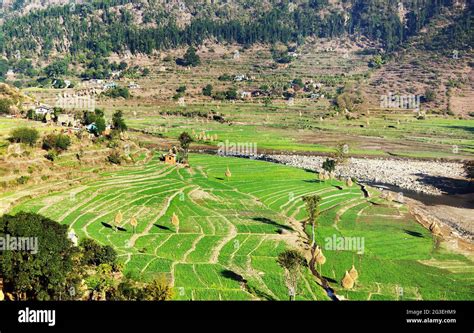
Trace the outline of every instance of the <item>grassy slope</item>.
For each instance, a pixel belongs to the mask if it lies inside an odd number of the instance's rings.
[[[323,197],[320,224],[317,234],[318,243],[324,246],[326,238],[334,234],[365,238],[365,252],[361,256],[352,251],[324,251],[328,260],[322,269],[325,276],[336,281],[332,284],[339,294],[351,299],[398,299],[397,287],[403,287],[403,299],[472,299],[474,264],[463,256],[446,252],[442,247],[434,252],[431,235],[408,215],[405,207],[386,203],[375,197],[368,202],[356,187],[339,190],[327,182],[314,181],[314,174],[301,170],[265,162],[200,155],[191,155],[192,170],[172,168],[159,163],[156,158],[143,167],[129,167],[117,172],[103,175],[103,179],[90,183],[74,196],[68,191],[28,200],[14,208],[14,212],[22,210],[35,211],[69,225],[82,237],[88,236],[115,247],[125,265],[125,270],[139,279],[147,280],[160,272],[168,273],[176,288],[176,299],[287,299],[283,270],[276,264],[276,256],[287,247],[291,236],[277,234],[279,229],[292,229],[288,218],[305,219],[304,207],[300,197],[309,193],[318,193]],[[317,286],[309,272],[305,270],[300,281],[298,299],[327,299],[321,288]],[[338,283],[354,262],[361,277],[355,289],[348,292],[341,290]],[[120,209],[124,215],[124,230],[115,232],[108,225]],[[173,212],[179,216],[180,226],[178,235],[170,222]],[[132,233],[128,220],[135,215],[139,222],[136,235]],[[234,274],[241,274],[247,281],[248,289],[243,289]],[[228,165],[233,176],[227,181],[224,174]],[[334,180],[332,185],[342,185]]]

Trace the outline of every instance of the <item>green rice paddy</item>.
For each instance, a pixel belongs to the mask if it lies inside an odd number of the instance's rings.
[[[62,192],[52,193],[24,201],[13,208],[13,213],[23,210],[42,214],[72,228],[80,238],[89,237],[102,243],[111,245],[117,250],[125,272],[138,280],[147,281],[159,274],[167,274],[174,287],[176,300],[250,300],[254,299],[285,300],[289,298],[283,270],[276,261],[278,254],[288,248],[299,247],[295,226],[307,217],[301,197],[310,194],[318,194],[323,198],[317,233],[317,243],[322,247],[327,260],[321,269],[338,295],[350,300],[407,299],[419,300],[442,299],[474,299],[474,263],[467,257],[446,250],[445,246],[435,247],[431,234],[409,215],[405,206],[380,199],[376,191],[371,191],[371,198],[365,198],[357,185],[349,187],[336,180],[319,182],[314,173],[290,167],[260,161],[204,155],[190,155],[191,169],[162,164],[156,155],[144,165],[123,167],[117,171],[102,174],[99,180],[90,181]],[[330,300],[324,290],[318,285],[308,268],[300,273],[296,300]],[[364,251],[327,249],[327,237],[356,237],[364,240]],[[340,285],[341,279],[354,263],[360,276],[354,289],[346,292]],[[115,216],[120,210],[124,215],[121,227],[118,231],[111,228]],[[179,231],[170,221],[174,212],[179,218]],[[135,233],[129,223],[133,215],[139,221]],[[224,174],[228,166],[232,174],[228,179]]]

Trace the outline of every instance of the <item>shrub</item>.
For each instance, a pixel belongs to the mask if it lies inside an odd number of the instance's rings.
[[[53,150],[49,152],[45,155],[45,158],[51,161],[54,161],[56,159],[57,155],[57,153]]]
[[[42,144],[43,149],[48,150],[55,150],[56,152],[60,152],[68,149],[69,145],[70,147],[71,142],[70,138],[66,135],[62,134],[48,134],[43,140],[43,146]]]
[[[114,151],[110,153],[107,158],[108,162],[112,163],[113,164],[117,164],[117,165],[121,164],[121,157],[119,152],[118,151]]]
[[[23,185],[21,184],[26,184],[30,178],[31,177],[26,176],[22,176],[20,177],[16,180],[18,184]]]
[[[237,99],[237,90],[234,88],[230,88],[225,92],[226,98],[226,99],[230,100],[234,100]]]
[[[202,94],[205,96],[211,96],[212,94],[213,86],[210,84],[206,85],[202,90]]]
[[[32,147],[36,142],[38,140],[39,134],[37,130],[33,128],[21,127],[23,128],[19,128],[12,130],[10,140],[13,142],[19,142],[23,143],[28,144]]]
[[[126,99],[127,99],[131,97],[129,90],[127,87],[113,87],[115,88],[111,88],[102,93],[104,95],[108,97],[115,98],[122,97]]]

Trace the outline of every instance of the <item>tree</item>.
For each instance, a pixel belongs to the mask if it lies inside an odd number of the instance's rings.
[[[233,87],[230,87],[225,93],[226,99],[230,100],[234,100],[237,99],[238,93],[237,94],[237,89]]]
[[[122,132],[127,130],[127,126],[123,118],[123,114],[121,110],[117,110],[113,115],[112,120],[112,124],[113,128]]]
[[[297,286],[297,281],[298,277],[301,267],[306,266],[306,261],[302,255],[298,251],[290,249],[280,253],[277,259],[278,264],[285,269],[286,280],[290,293],[290,300],[293,300],[296,294]]]
[[[213,86],[211,84],[207,84],[202,90],[202,94],[205,96],[209,96],[208,97],[212,96]]]
[[[336,167],[336,161],[332,159],[327,158],[323,163],[322,166],[323,169],[329,173],[334,172]]]
[[[315,244],[315,226],[317,223],[317,219],[319,216],[319,203],[320,203],[322,199],[320,196],[316,195],[311,195],[309,196],[304,196],[303,199],[306,205],[306,209],[308,214],[308,220],[312,226],[312,242],[311,246],[313,247]],[[305,229],[306,225],[306,222],[304,222],[303,226]]]
[[[199,65],[201,63],[200,58],[196,53],[196,49],[192,46],[187,49],[187,50],[182,59],[181,58],[176,60],[176,64],[183,66],[190,66],[195,67]]]
[[[66,59],[57,59],[59,60],[55,60],[47,66],[44,69],[45,74],[50,78],[57,78],[61,75],[63,75],[67,74],[68,70],[68,63]]]
[[[187,162],[188,160],[188,153],[189,147],[191,143],[193,140],[191,136],[186,132],[182,132],[178,138],[179,142],[180,142],[180,146],[183,152],[183,160]]]
[[[106,123],[104,117],[97,117],[95,121],[95,134],[98,135],[102,134],[106,129]]]
[[[111,246],[107,245],[102,246],[96,241],[91,239],[85,238],[79,244],[82,254],[81,262],[86,265],[98,266],[102,264],[109,264],[111,265],[115,263],[117,257],[117,253]]]
[[[0,98],[0,114],[8,114],[11,112],[11,108],[14,104],[12,100],[8,98]]]
[[[11,131],[10,141],[14,142],[18,142],[27,144],[31,146],[34,146],[39,137],[39,134],[37,130],[33,128],[21,127],[22,128],[17,128]]]
[[[0,274],[4,281],[3,291],[12,295],[17,300],[59,300],[62,295],[66,295],[69,288],[68,281],[76,280],[74,263],[77,250],[67,236],[68,227],[38,214],[21,212],[14,215],[3,215],[0,219],[0,234],[18,239],[22,237],[29,240],[30,249],[26,250],[17,248],[2,252],[0,259]]]

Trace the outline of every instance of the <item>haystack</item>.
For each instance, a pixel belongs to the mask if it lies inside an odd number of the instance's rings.
[[[326,257],[323,255],[322,250],[316,257],[316,263],[320,265],[321,265],[325,264],[326,260]]]
[[[353,186],[353,182],[352,182],[351,178],[347,178],[346,183],[346,184],[348,187],[352,187]]]
[[[433,222],[430,227],[430,231],[435,235],[441,235],[442,233],[441,234],[441,229],[437,223],[435,222]]]
[[[342,283],[343,288],[348,289],[352,289],[354,286],[354,281],[351,277],[347,271],[345,273],[344,279],[343,277],[341,285]]]
[[[358,272],[355,268],[353,264],[352,267],[350,271],[349,272],[350,277],[355,281],[357,280],[359,275],[358,276]]]
[[[123,219],[123,215],[121,211],[119,211],[116,215],[114,219],[114,224],[117,226],[119,226],[121,223]]]

